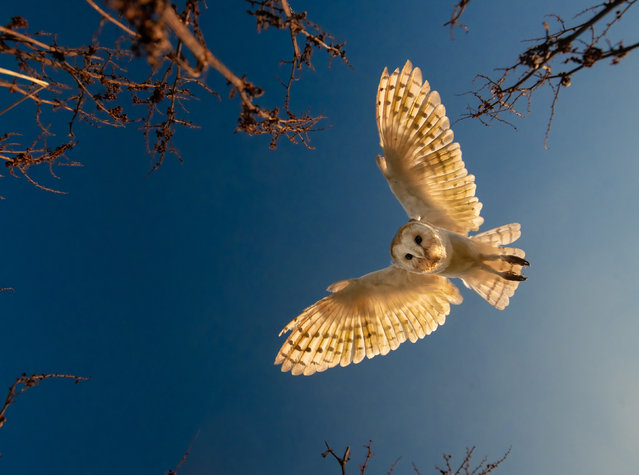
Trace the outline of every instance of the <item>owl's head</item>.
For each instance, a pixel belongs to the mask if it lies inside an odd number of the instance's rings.
[[[436,271],[438,266],[444,262],[446,257],[446,248],[436,230],[430,226],[422,222],[415,220],[411,220],[399,229],[392,241],[390,250],[392,258],[401,267],[412,272],[419,273],[427,273]]]

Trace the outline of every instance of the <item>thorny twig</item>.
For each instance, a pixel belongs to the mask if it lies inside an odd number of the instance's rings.
[[[524,51],[513,65],[502,70],[502,75],[495,80],[483,74],[475,77],[480,83],[479,87],[469,93],[479,101],[478,105],[467,108],[468,112],[461,118],[476,118],[485,124],[492,120],[509,123],[504,117],[508,112],[522,118],[530,109],[532,94],[540,88],[547,85],[554,91],[550,117],[547,126],[544,143],[547,147],[548,137],[559,94],[562,89],[570,86],[574,74],[603,60],[612,59],[611,64],[617,64],[632,51],[639,48],[639,42],[626,45],[623,41],[612,43],[608,37],[612,26],[620,20],[639,0],[609,0],[586,9],[575,17],[582,18],[588,14],[587,18],[577,25],[567,26],[565,21],[557,15],[549,15],[554,25],[554,32],[548,23],[544,22],[545,36],[532,40],[537,43]],[[519,106],[522,99],[527,104],[524,112]],[[514,76],[512,83],[506,82]]]

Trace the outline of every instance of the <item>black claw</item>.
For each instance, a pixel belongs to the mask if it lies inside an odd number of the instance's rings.
[[[514,281],[523,281],[527,280],[527,277],[510,271],[506,272],[504,272],[500,273],[501,277],[507,280]]]
[[[520,257],[512,255],[502,255],[500,260],[513,264],[528,267],[526,266],[530,266],[530,263],[526,260]]]

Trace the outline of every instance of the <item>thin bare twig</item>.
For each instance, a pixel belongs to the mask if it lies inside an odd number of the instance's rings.
[[[49,83],[47,82],[31,76],[14,72],[0,67],[0,73],[11,76],[19,78],[28,80],[39,85],[43,88],[49,86]]]
[[[466,114],[461,118],[476,118],[485,124],[493,120],[509,123],[505,116],[511,114],[522,118],[529,112],[532,96],[536,91],[545,86],[550,87],[554,93],[544,141],[546,146],[559,95],[561,89],[569,87],[576,73],[607,59],[611,59],[611,64],[616,65],[631,52],[639,48],[639,41],[627,44],[621,41],[614,43],[608,38],[611,28],[621,20],[633,6],[637,4],[638,0],[608,0],[578,13],[575,17],[582,19],[581,23],[570,26],[559,15],[548,15],[554,28],[544,21],[544,36],[533,40],[535,44],[524,51],[512,66],[502,69],[502,75],[495,79],[485,75],[475,76],[480,86],[468,93],[477,99],[478,104],[468,108]],[[521,107],[522,100],[525,104],[525,109]]]
[[[497,469],[505,460],[512,450],[509,448],[502,457],[494,462],[488,462],[486,457],[483,458],[479,464],[474,467],[471,467],[471,461],[475,446],[466,449],[465,456],[456,470],[451,465],[452,455],[448,454],[443,454],[442,456],[445,462],[445,467],[435,466],[435,469],[439,471],[441,475],[487,475]]]
[[[198,430],[189,445],[175,469],[170,469],[167,474],[168,475],[177,475],[179,470],[186,461],[189,455],[191,450],[194,443],[197,439],[199,435],[200,431]]]
[[[77,385],[78,382],[87,380],[90,378],[68,374],[51,373],[35,374],[29,376],[25,373],[21,374],[10,387],[4,403],[0,411],[0,428],[2,428],[7,419],[5,414],[8,408],[15,402],[18,397],[44,380],[53,378],[60,379],[73,379]]]
[[[135,32],[110,15],[96,4],[93,0],[85,0],[88,4],[104,17],[104,18],[120,28],[127,33],[135,38],[139,38],[139,35]]]
[[[350,446],[347,446],[345,450],[344,455],[340,457],[332,450],[326,441],[324,441],[326,446],[327,450],[320,455],[324,458],[329,454],[333,456],[340,466],[342,475],[346,475],[346,465],[350,458]]]
[[[270,147],[275,148],[280,138],[310,146],[310,133],[320,129],[316,126],[323,117],[306,113],[294,114],[290,105],[292,82],[298,79],[303,64],[311,68],[310,58],[315,49],[325,50],[330,58],[338,57],[348,64],[342,44],[308,19],[306,12],[295,13],[290,0],[245,0],[252,6],[248,13],[256,18],[258,32],[269,26],[288,30],[293,46],[292,74],[281,107],[266,108],[258,102],[264,91],[242,75],[230,70],[208,47],[199,26],[200,0],[180,0],[183,9],[164,0],[107,0],[105,9],[95,0],[84,0],[99,16],[98,31],[87,46],[77,48],[58,45],[48,39],[54,34],[29,32],[27,19],[15,16],[6,26],[0,26],[0,58],[14,62],[16,68],[2,69],[0,73],[12,72],[10,80],[0,80],[0,86],[19,96],[2,114],[24,102],[35,105],[35,122],[41,131],[39,138],[28,147],[20,143],[11,143],[0,136],[0,155],[12,176],[22,176],[41,189],[54,190],[39,183],[29,175],[29,167],[45,163],[53,175],[53,166],[74,164],[64,155],[77,143],[74,139],[77,120],[96,126],[127,126],[135,123],[143,132],[152,163],[151,172],[160,166],[168,154],[182,159],[174,142],[177,128],[198,126],[181,117],[188,112],[185,102],[198,96],[197,88],[219,98],[201,79],[201,72],[209,66],[229,82],[229,98],[240,98],[240,110],[235,131],[252,135],[266,134],[271,136]],[[139,54],[145,55],[151,67],[149,76],[141,81],[127,73],[127,64]],[[108,46],[99,43],[104,25],[112,25],[125,35]],[[69,113],[66,131],[61,120],[49,122],[48,114]],[[41,85],[49,85],[43,89],[18,83],[22,79]],[[22,132],[19,125],[5,133],[17,138]],[[266,13],[268,9],[277,12],[269,17]],[[66,132],[67,140],[56,138]]]
[[[469,4],[470,0],[460,0],[455,6],[451,15],[451,19],[442,26],[450,26],[450,33],[451,39],[454,39],[454,27],[458,27],[463,29],[464,31],[468,32],[468,26],[458,21]]]
[[[392,475],[393,472],[396,466],[399,462],[401,458],[402,457],[398,457],[393,463],[389,469],[388,474],[388,475]]]
[[[360,466],[360,475],[365,475],[365,471],[367,467],[367,465],[370,459],[374,454],[374,452],[372,452],[372,439],[371,441],[370,439],[368,444],[363,447],[367,449],[367,452],[366,457],[364,461]]]

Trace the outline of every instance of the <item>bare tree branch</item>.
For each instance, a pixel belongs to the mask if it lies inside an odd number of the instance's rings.
[[[183,455],[182,459],[180,460],[175,469],[170,469],[167,474],[168,475],[177,475],[179,470],[186,461],[189,455],[193,445],[199,435],[199,429],[198,431],[193,438],[187,449]]]
[[[287,29],[291,35],[294,53],[291,75],[287,84],[283,110],[278,107],[269,109],[257,104],[256,100],[265,92],[247,79],[232,72],[206,45],[203,34],[196,22],[189,26],[183,17],[178,17],[172,7],[162,0],[154,0],[141,5],[140,0],[110,0],[109,5],[123,15],[135,28],[139,36],[139,43],[143,45],[150,63],[155,64],[165,51],[172,49],[169,31],[173,33],[195,57],[197,65],[191,66],[192,75],[210,66],[226,79],[231,87],[229,97],[240,96],[241,110],[236,131],[254,135],[267,134],[271,136],[271,148],[275,148],[280,137],[284,136],[293,143],[301,142],[310,148],[309,134],[323,117],[308,114],[296,115],[290,111],[290,92],[292,84],[303,61],[309,66],[314,46],[325,49],[330,57],[339,57],[347,62],[342,43],[332,42],[333,38],[307,19],[307,13],[295,14],[286,0],[246,0],[253,8],[247,12],[256,17],[258,32],[271,26],[281,29]],[[196,18],[199,14],[196,0],[187,0]],[[303,35],[306,39],[304,50],[300,51],[297,35]]]
[[[332,450],[326,441],[324,441],[326,446],[327,450],[320,455],[325,459],[329,454],[333,456],[340,466],[342,475],[346,475],[346,464],[350,459],[350,446],[347,446],[345,450],[344,455],[340,457]]]
[[[360,475],[364,475],[367,467],[367,465],[370,459],[374,454],[372,451],[372,439],[371,441],[370,439],[368,444],[363,447],[367,449],[367,452],[366,457],[364,461],[360,466]]]
[[[479,465],[471,468],[471,458],[476,446],[474,446],[469,449],[467,447],[465,456],[456,471],[451,465],[452,455],[448,454],[444,454],[442,455],[446,465],[443,468],[436,465],[435,469],[439,471],[441,475],[486,475],[493,472],[500,464],[504,462],[508,455],[510,454],[511,448],[508,449],[502,457],[494,462],[488,462],[486,457],[483,458]]]
[[[61,379],[73,379],[76,384],[82,381],[88,380],[90,378],[73,375],[71,374],[45,373],[37,375],[35,374],[28,376],[24,372],[10,387],[4,403],[0,411],[0,428],[2,428],[7,419],[5,414],[8,408],[15,402],[18,397],[30,389],[40,384],[43,380],[52,378]]]
[[[501,458],[493,462],[488,462],[485,456],[480,463],[472,467],[471,462],[472,457],[475,447],[466,450],[466,453],[458,468],[454,469],[451,463],[453,455],[443,454],[445,465],[443,468],[435,465],[435,469],[442,475],[486,475],[491,473],[502,464],[510,453],[511,449],[510,447]],[[340,467],[342,475],[346,475],[346,465],[350,459],[350,446],[347,446],[344,455],[341,457],[336,454],[326,441],[324,441],[327,449],[321,454],[324,459],[330,454],[336,460]],[[372,439],[368,444],[363,447],[367,449],[366,457],[360,467],[360,475],[364,475],[368,467],[368,463],[374,454],[372,450]],[[389,468],[388,475],[392,474],[400,459],[398,457]],[[411,463],[411,467],[417,475],[422,475],[415,463]]]
[[[535,44],[524,51],[513,65],[502,70],[501,76],[495,79],[485,75],[479,75],[475,78],[479,84],[478,88],[468,93],[475,97],[479,103],[475,106],[468,107],[467,112],[462,118],[476,118],[485,124],[493,120],[509,123],[504,116],[509,113],[522,118],[529,112],[533,93],[545,85],[553,90],[553,99],[544,144],[546,145],[560,90],[569,87],[575,74],[583,69],[592,67],[598,62],[611,59],[611,64],[616,65],[632,51],[639,48],[639,41],[627,44],[621,41],[614,43],[608,37],[611,30],[637,2],[637,0],[609,0],[582,11],[575,18],[587,17],[580,23],[570,26],[558,15],[548,15],[553,25],[553,29],[547,22],[543,23],[545,33],[543,37],[534,39]],[[524,111],[521,107],[522,100],[526,104]]]
[[[393,472],[395,468],[399,461],[400,461],[401,457],[398,457],[393,463],[389,469],[388,474],[388,475],[392,475]]]
[[[450,33],[451,39],[454,39],[454,27],[458,27],[463,29],[464,31],[468,32],[468,26],[458,21],[469,4],[470,0],[460,0],[455,6],[451,15],[451,19],[442,26],[450,26]]]
[[[193,128],[198,126],[181,117],[188,112],[185,102],[198,96],[202,91],[220,97],[201,80],[201,72],[210,66],[228,82],[230,98],[240,98],[240,110],[236,130],[250,135],[266,134],[271,136],[270,148],[275,148],[281,137],[310,147],[309,135],[323,117],[308,113],[294,114],[290,105],[292,83],[299,79],[302,66],[312,67],[311,58],[314,49],[326,50],[329,59],[338,57],[347,64],[344,45],[309,20],[306,12],[295,13],[289,0],[246,0],[251,7],[248,13],[255,18],[258,32],[268,27],[286,30],[291,37],[293,52],[290,80],[285,85],[282,107],[267,108],[257,103],[264,91],[245,77],[230,70],[208,47],[199,25],[200,0],[181,0],[182,9],[164,0],[102,0],[108,7],[104,8],[95,0],[85,0],[87,5],[98,14],[99,28],[89,45],[76,48],[57,45],[53,34],[30,32],[28,21],[16,15],[7,26],[0,26],[0,57],[5,59],[3,65],[13,61],[14,67],[0,69],[0,75],[10,76],[7,80],[0,79],[0,86],[18,98],[0,112],[0,116],[26,101],[36,105],[34,121],[41,130],[37,140],[27,137],[28,147],[17,138],[27,134],[16,125],[0,138],[0,156],[12,176],[21,176],[44,190],[57,191],[36,181],[28,172],[31,166],[46,164],[53,175],[53,167],[60,165],[80,165],[65,156],[75,145],[75,125],[79,120],[95,126],[124,127],[135,123],[143,132],[148,153],[151,157],[153,170],[160,166],[168,155],[181,156],[173,141],[179,127]],[[127,70],[128,63],[142,53],[151,67],[147,78],[139,79]],[[106,25],[114,27],[123,35],[108,47],[100,43],[101,32]],[[58,119],[49,124],[48,113],[69,114],[68,128]],[[62,135],[67,139],[54,138]]]

